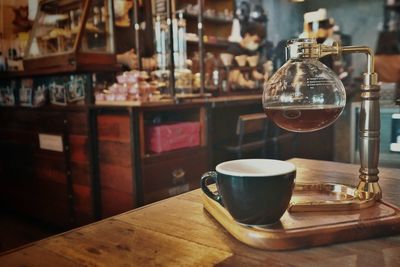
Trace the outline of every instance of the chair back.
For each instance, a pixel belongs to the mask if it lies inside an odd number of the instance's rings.
[[[246,136],[254,135],[258,133],[261,133],[261,138],[265,138],[267,133],[266,129],[267,125],[267,116],[263,113],[256,113],[252,114],[240,115],[238,118],[236,133],[238,135],[239,139],[239,145],[241,145],[243,141]]]

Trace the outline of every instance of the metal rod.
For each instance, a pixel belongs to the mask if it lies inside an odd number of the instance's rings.
[[[171,95],[174,99],[176,94],[175,85],[175,69],[173,45],[173,29],[172,20],[173,16],[172,7],[172,0],[167,0],[167,23],[169,31],[169,47],[170,51],[169,56],[169,72],[170,70],[169,77],[169,86],[171,91]]]
[[[374,63],[375,65],[374,58],[374,53],[372,49],[366,46],[345,46],[340,49],[342,53],[362,53],[367,55],[367,73],[374,73]]]
[[[137,56],[137,65],[139,70],[142,70],[141,50],[140,43],[140,35],[139,33],[140,29],[138,15],[139,1],[137,0],[134,1],[133,16],[133,21],[135,37],[135,48]]]
[[[377,75],[374,71],[374,54],[371,48],[364,46],[346,46],[339,49],[343,53],[362,53],[367,55],[367,71],[364,75],[364,80],[361,89],[361,106],[359,124],[359,142],[360,164],[359,177],[360,181],[357,187],[358,197],[361,199],[365,199],[374,198],[378,200],[382,198],[382,192],[378,183],[379,177],[379,171],[378,167],[379,163],[380,141],[380,105],[379,101],[380,95],[380,88]]]
[[[200,94],[203,95],[205,90],[205,76],[204,57],[205,59],[204,50],[203,27],[203,20],[204,4],[204,0],[198,0],[199,11],[198,16],[198,26],[199,46],[199,61],[200,81]]]

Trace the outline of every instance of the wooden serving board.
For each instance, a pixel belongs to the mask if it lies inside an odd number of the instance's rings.
[[[319,212],[300,212],[292,213],[286,212],[278,223],[266,227],[248,226],[237,223],[223,206],[208,197],[203,192],[202,197],[204,207],[227,231],[240,241],[252,247],[269,250],[285,250],[305,248],[331,244],[379,237],[398,234],[400,233],[400,209],[390,204],[380,201],[371,207],[359,210],[351,211]],[[300,196],[293,195],[292,201],[298,197],[304,199],[304,195]],[[326,195],[320,197],[326,200]]]

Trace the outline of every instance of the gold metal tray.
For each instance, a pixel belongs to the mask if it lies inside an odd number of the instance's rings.
[[[359,199],[355,188],[347,185],[330,183],[314,184],[300,183],[296,183],[293,195],[287,211],[292,212],[323,211],[337,211],[354,210],[366,208],[373,206],[377,201],[373,198],[363,200]]]

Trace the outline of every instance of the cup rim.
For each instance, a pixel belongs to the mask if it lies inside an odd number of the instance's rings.
[[[216,167],[216,171],[221,174],[234,176],[245,177],[269,177],[282,175],[290,173],[296,171],[296,167],[293,163],[286,161],[277,160],[271,159],[240,159],[238,160],[233,160],[220,163]],[[248,165],[244,167],[255,167],[254,171],[242,171],[238,169],[235,170],[234,166],[236,165],[236,168],[238,163],[244,163]],[[253,162],[252,166],[250,166],[250,162]]]

